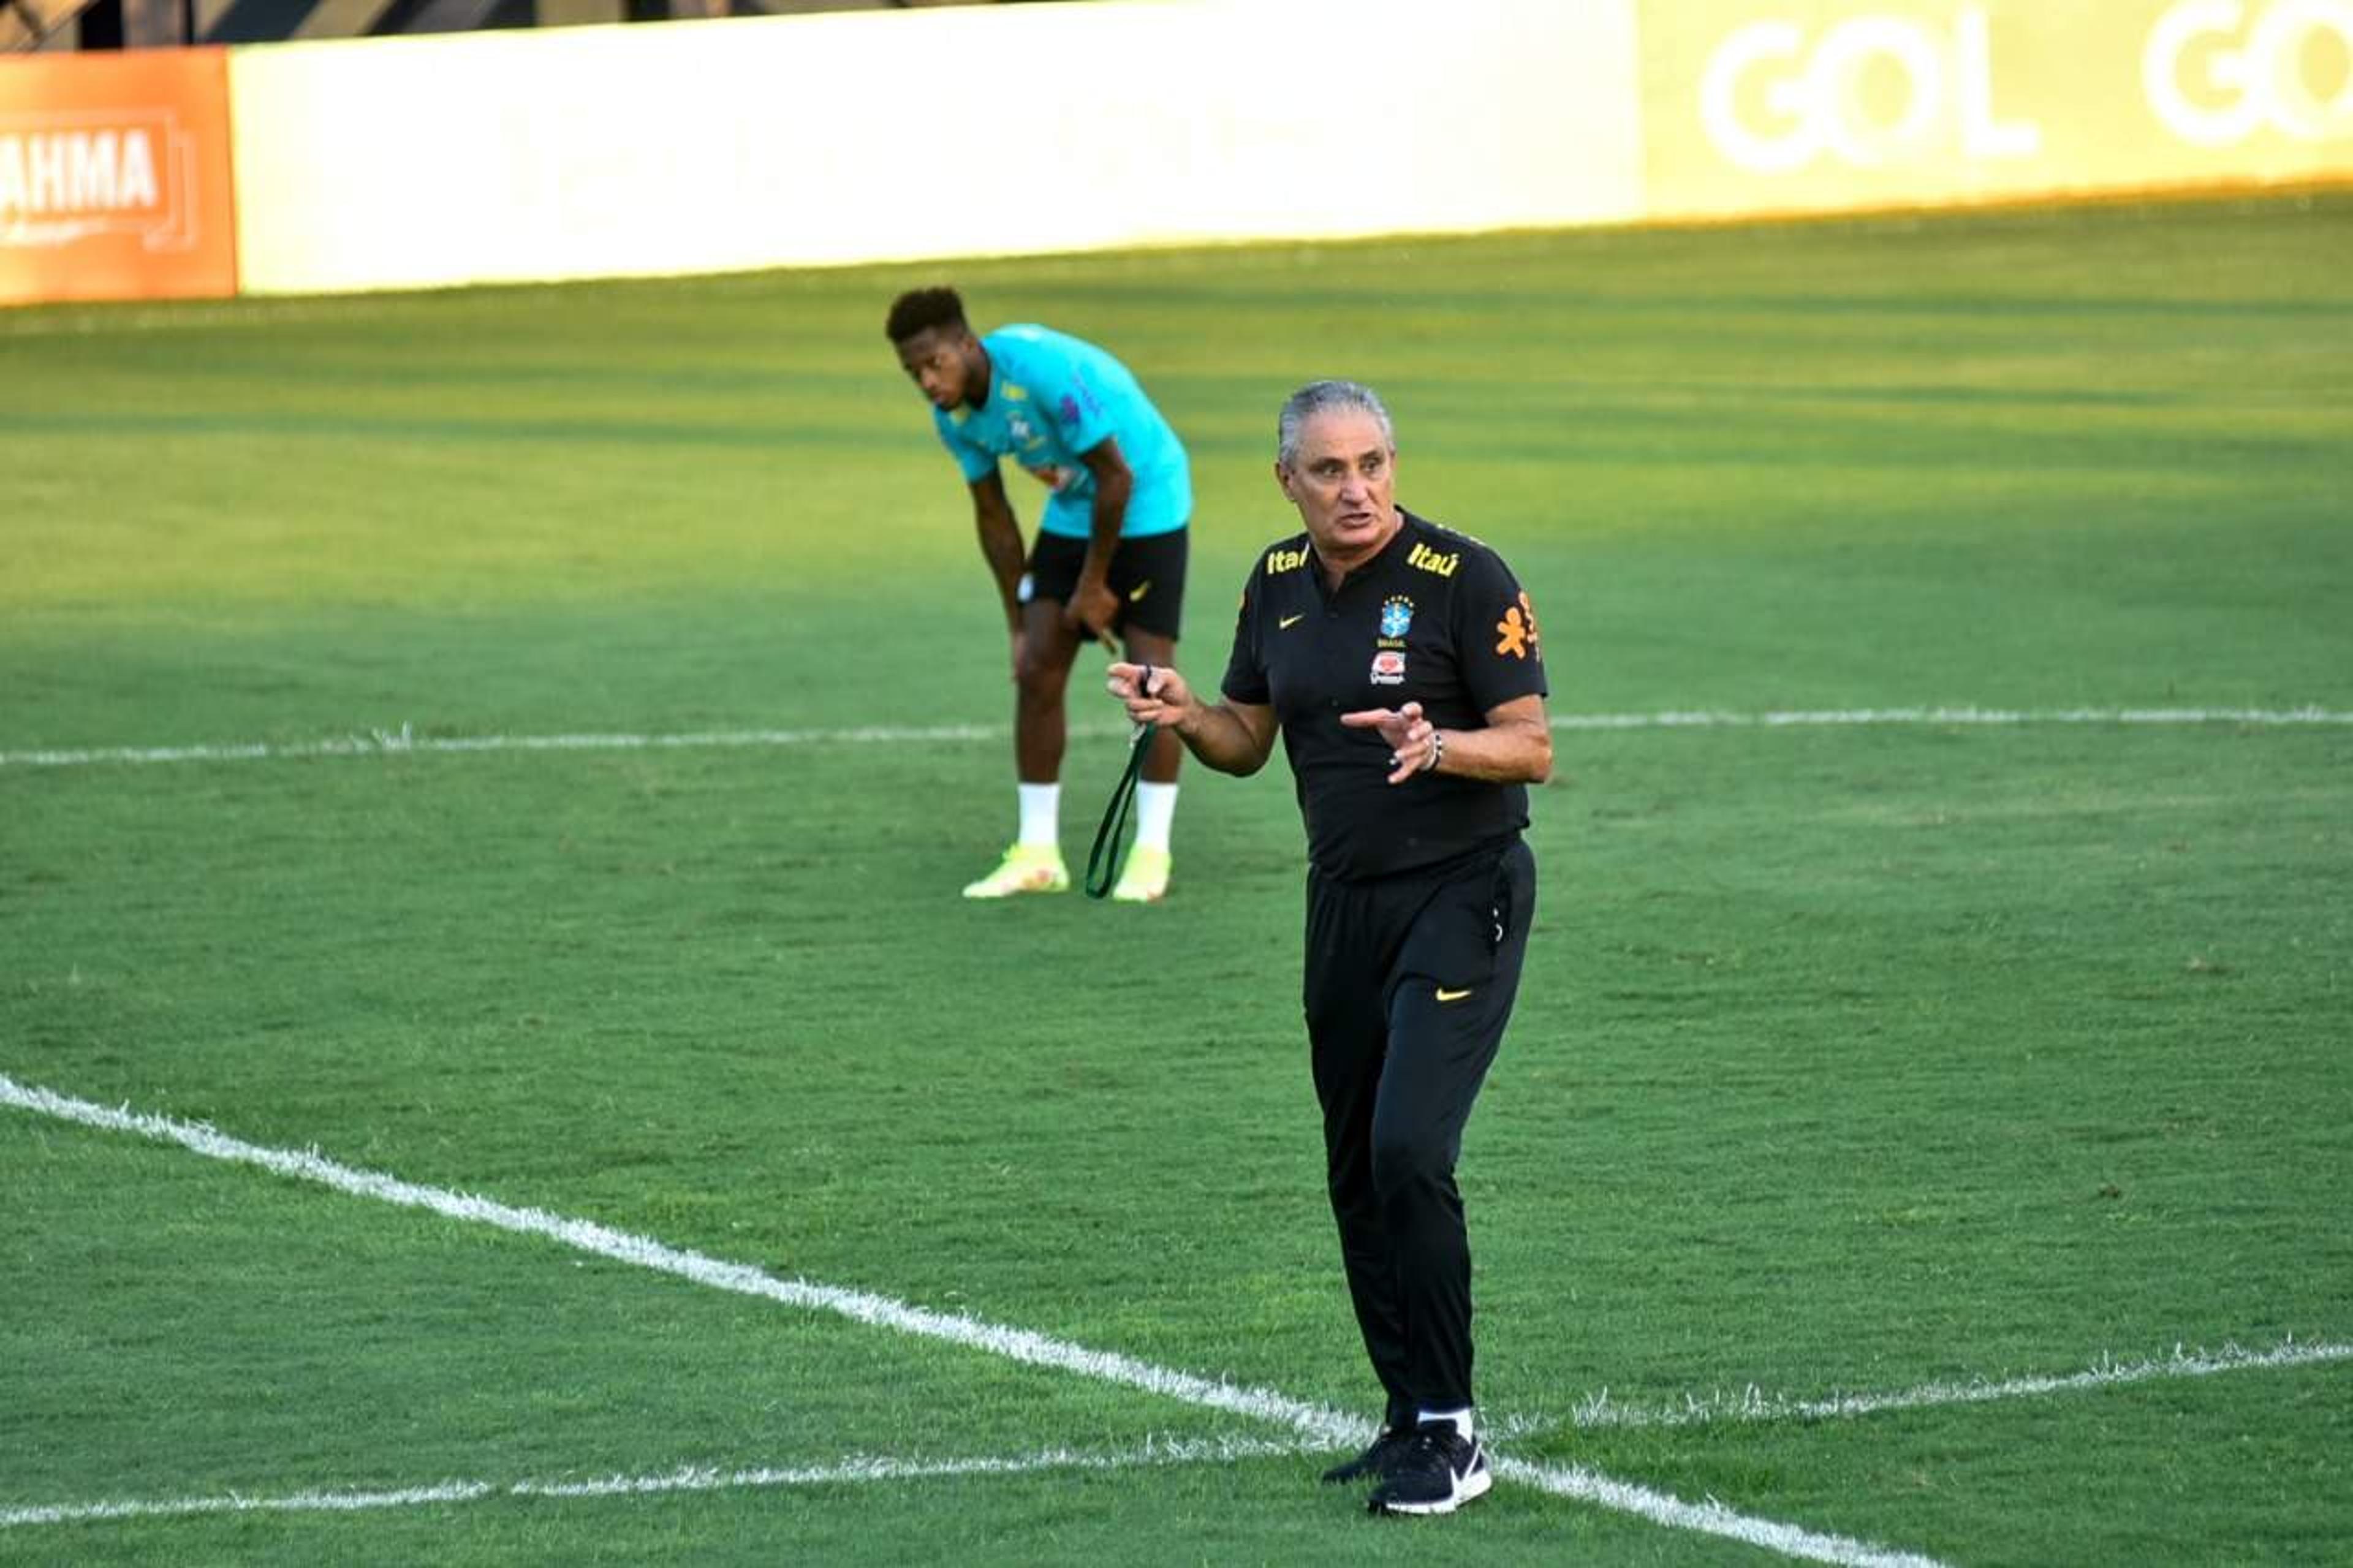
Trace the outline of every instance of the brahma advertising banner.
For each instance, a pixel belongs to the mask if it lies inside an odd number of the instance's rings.
[[[237,291],[234,208],[224,50],[192,49],[33,57],[0,61],[0,304],[42,300],[227,296]]]
[[[2321,178],[2353,174],[2353,0],[1650,0],[1641,16],[1646,213],[1652,217],[1729,216],[2053,196],[2085,193]]]

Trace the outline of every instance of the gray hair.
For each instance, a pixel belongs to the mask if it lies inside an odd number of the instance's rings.
[[[1394,450],[1395,437],[1389,413],[1372,388],[1348,380],[1330,379],[1310,383],[1293,394],[1283,405],[1278,420],[1278,462],[1287,469],[1296,465],[1302,431],[1308,418],[1335,410],[1369,415],[1378,423],[1385,444]]]

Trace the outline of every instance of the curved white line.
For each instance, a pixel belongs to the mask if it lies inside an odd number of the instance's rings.
[[[1219,1382],[963,1315],[940,1313],[872,1293],[786,1279],[595,1224],[404,1181],[387,1174],[345,1166],[316,1153],[252,1145],[204,1126],[78,1100],[0,1074],[0,1103],[90,1127],[174,1143],[207,1157],[250,1165],[346,1193],[525,1235],[718,1289],[840,1315],[879,1327],[955,1344],[1277,1425],[1327,1447],[1353,1447],[1370,1438],[1371,1424],[1271,1391]],[[1699,1505],[1579,1468],[1561,1468],[1503,1459],[1497,1473],[1560,1496],[1633,1514],[1660,1524],[1736,1540],[1796,1557],[1862,1568],[1933,1568],[1930,1560],[1734,1511],[1713,1502]]]

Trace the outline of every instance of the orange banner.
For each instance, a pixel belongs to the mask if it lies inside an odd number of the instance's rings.
[[[201,48],[58,56],[0,61],[0,305],[51,300],[227,297],[237,289],[225,49]]]

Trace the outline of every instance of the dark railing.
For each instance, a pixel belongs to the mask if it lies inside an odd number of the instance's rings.
[[[1036,3],[1032,0],[0,0],[0,54],[35,49],[95,50],[475,30],[865,10],[919,9],[952,5]]]

